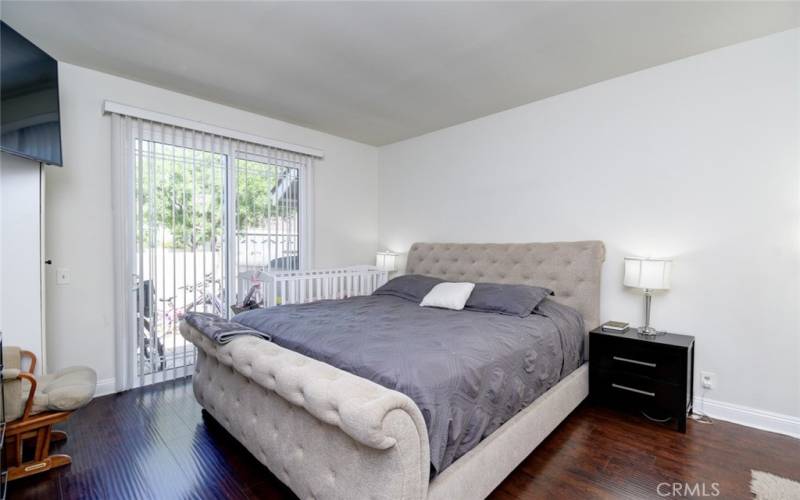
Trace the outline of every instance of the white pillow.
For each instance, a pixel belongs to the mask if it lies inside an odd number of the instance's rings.
[[[423,299],[419,306],[428,307],[437,307],[455,310],[462,310],[466,303],[475,286],[475,283],[462,282],[458,283],[446,282],[435,285],[427,295]]]

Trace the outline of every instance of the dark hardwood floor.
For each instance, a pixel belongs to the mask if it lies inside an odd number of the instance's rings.
[[[72,455],[73,465],[9,484],[9,499],[51,499],[96,498],[100,499],[257,498],[293,498],[293,494],[218,425],[202,413],[192,394],[189,378],[99,398],[76,413],[64,427],[70,439],[56,448]],[[723,422],[705,425],[691,421],[685,436],[639,417],[585,404],[580,407],[491,494],[494,499],[517,499],[664,498],[657,493],[672,492],[672,483],[705,484],[705,492],[713,494],[713,483],[718,483],[719,499],[749,498],[750,469],[758,469],[800,481],[800,440]]]

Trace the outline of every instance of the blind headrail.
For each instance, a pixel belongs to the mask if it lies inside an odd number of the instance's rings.
[[[315,157],[316,158],[324,158],[324,152],[318,149],[266,138],[260,136],[197,121],[127,105],[108,100],[104,100],[103,113],[111,113],[133,117],[187,129],[195,130],[242,141]]]

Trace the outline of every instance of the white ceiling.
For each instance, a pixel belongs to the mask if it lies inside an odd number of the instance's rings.
[[[555,2],[498,3],[426,2],[286,2],[27,2],[3,0],[1,18],[59,60],[130,78],[374,145],[384,145],[628,73],[800,25],[800,3],[690,2]]]

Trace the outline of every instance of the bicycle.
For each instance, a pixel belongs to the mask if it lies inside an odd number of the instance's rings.
[[[182,313],[178,315],[178,320],[182,319],[186,313],[190,312],[197,306],[202,305],[211,305],[214,313],[220,316],[225,316],[225,307],[224,305],[225,291],[221,277],[214,280],[211,274],[207,274],[202,282],[192,286],[182,287],[191,293],[195,293],[195,300],[186,305],[182,309]],[[210,288],[219,290],[216,295],[206,290]],[[196,293],[200,290],[199,295]],[[202,283],[202,287],[198,286]]]
[[[152,330],[151,323],[152,306],[156,296],[151,280],[145,280],[142,284],[141,294],[144,298],[144,303],[140,304],[139,294],[137,294],[137,322],[141,322],[143,327],[142,332],[142,343],[140,352],[148,363],[152,365],[155,371],[162,371],[165,366],[165,355],[164,344]],[[153,351],[153,344],[155,344],[155,354]]]
[[[156,293],[151,280],[144,280],[141,293],[145,300],[140,309],[139,299],[137,294],[137,320],[142,322],[142,343],[139,351],[145,360],[154,372],[164,371],[166,364],[165,347],[163,339],[168,333],[175,335],[178,323],[190,312],[202,304],[211,306],[214,313],[223,317],[225,312],[224,301],[225,293],[221,279],[214,279],[210,272],[201,282],[177,288],[194,295],[193,300],[182,307],[175,307],[175,296],[157,299],[162,306],[153,311],[153,305],[156,301]],[[220,290],[216,295],[208,291],[214,285]],[[160,336],[158,327],[160,326]]]

